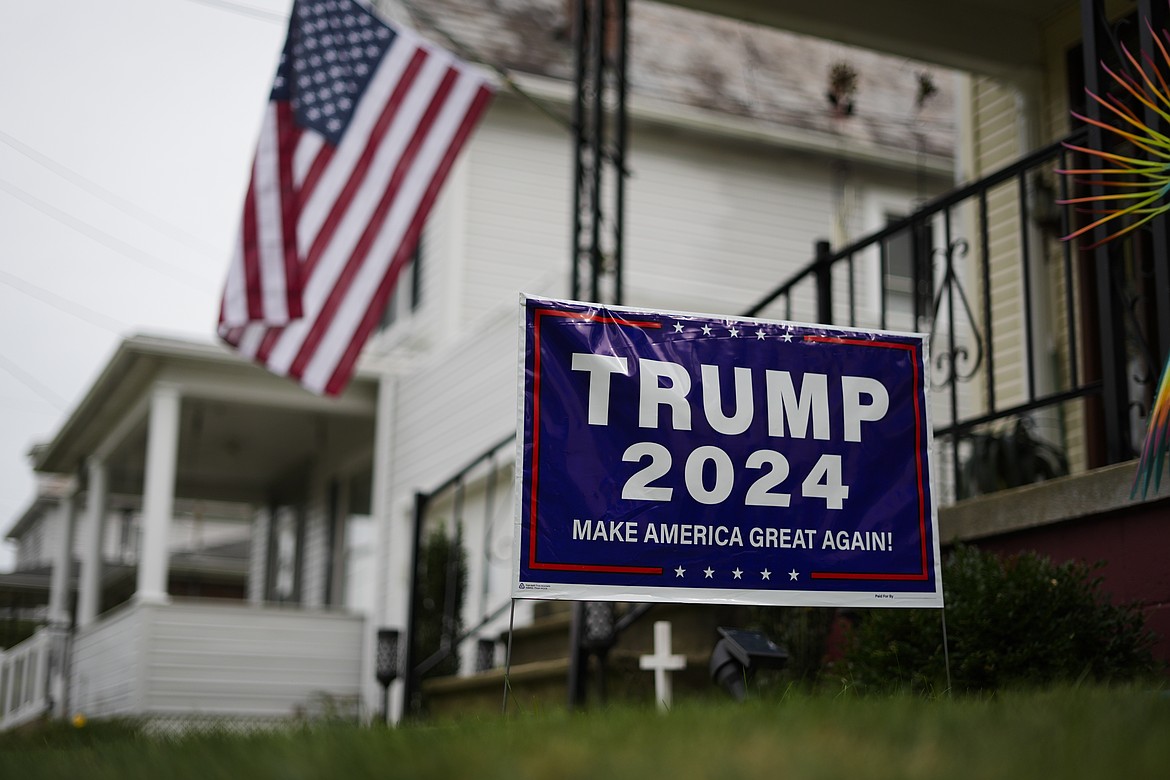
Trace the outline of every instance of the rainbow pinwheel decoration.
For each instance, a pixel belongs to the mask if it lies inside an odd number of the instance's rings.
[[[1147,424],[1147,431],[1139,461],[1138,471],[1130,497],[1135,496],[1139,489],[1143,498],[1147,495],[1152,477],[1154,484],[1154,492],[1158,491],[1163,470],[1163,466],[1170,444],[1170,364],[1164,367]]]
[[[1101,96],[1088,92],[1089,97],[1103,108],[1103,114],[1111,121],[1100,121],[1072,112],[1075,117],[1130,143],[1140,156],[1130,156],[1068,144],[1067,148],[1104,161],[1100,168],[1058,170],[1060,174],[1074,176],[1079,183],[1093,185],[1097,192],[1087,196],[1058,201],[1082,208],[1097,219],[1065,236],[1063,240],[1072,240],[1107,224],[1112,232],[1086,246],[1091,249],[1131,232],[1170,209],[1170,137],[1145,123],[1138,113],[1115,95]],[[1159,488],[1164,464],[1170,445],[1170,367],[1169,363],[1163,370],[1147,424],[1147,430],[1131,495],[1147,495],[1152,479],[1155,493]],[[1120,88],[1142,106],[1170,125],[1170,86],[1153,56],[1145,51],[1140,60],[1123,47],[1124,56],[1132,68],[1132,74],[1115,72],[1102,63],[1102,68]],[[1155,33],[1152,38],[1161,62],[1170,71],[1170,55],[1162,38]]]
[[[1087,247],[1091,249],[1128,233],[1170,209],[1170,201],[1166,197],[1170,190],[1170,137],[1145,124],[1138,114],[1114,95],[1103,97],[1088,91],[1089,97],[1114,117],[1115,125],[1070,112],[1078,119],[1128,141],[1147,156],[1134,157],[1068,144],[1068,148],[1105,161],[1105,167],[1061,170],[1057,173],[1082,177],[1079,182],[1103,188],[1103,193],[1058,201],[1062,204],[1095,205],[1088,213],[1099,215],[1096,220],[1065,236],[1063,240],[1071,240],[1118,219],[1121,227]],[[1137,75],[1118,74],[1102,63],[1102,69],[1126,92],[1170,124],[1170,86],[1150,56],[1144,54],[1145,66],[1123,46],[1123,53]],[[1170,68],[1170,54],[1161,40],[1154,35],[1155,43],[1164,63]]]

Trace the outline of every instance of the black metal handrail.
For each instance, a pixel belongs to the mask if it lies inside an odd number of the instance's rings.
[[[818,241],[813,259],[746,310],[744,316],[778,316],[793,320],[793,307],[815,301],[816,321],[864,329],[887,329],[891,322],[890,277],[895,241],[911,248],[913,275],[911,291],[912,330],[930,331],[932,388],[938,409],[933,430],[949,463],[949,498],[963,497],[962,470],[972,436],[1010,420],[1051,418],[1063,426],[1063,405],[1081,398],[1102,407],[1107,399],[1141,408],[1147,390],[1135,388],[1122,360],[1112,360],[1120,344],[1155,371],[1165,345],[1155,344],[1169,314],[1147,304],[1146,317],[1160,320],[1153,334],[1142,333],[1141,318],[1130,312],[1152,282],[1132,279],[1133,258],[1143,254],[1140,232],[1115,243],[1103,261],[1058,238],[1073,231],[1080,216],[1069,206],[1057,205],[1068,198],[1071,184],[1055,171],[1074,167],[1069,145],[1084,144],[1084,129],[1031,153],[994,173],[930,200],[911,213],[842,248],[831,249],[828,242]],[[1132,442],[1128,415],[1106,410],[1086,413],[1100,430],[1085,437],[1111,442],[1108,452],[1094,455],[1092,441],[1084,448],[1089,466],[1128,458],[1132,449],[1111,444]],[[863,307],[858,292],[875,273],[879,283],[876,306]],[[1002,310],[1009,303],[1019,302],[1021,321],[1009,331],[1003,331]],[[1112,264],[1110,289],[1101,294],[1097,261]],[[1045,435],[1063,448],[1067,430]],[[1045,335],[1056,346],[1049,356],[1040,342]]]
[[[428,492],[416,492],[411,563],[411,582],[407,618],[407,632],[403,681],[404,716],[411,717],[417,715],[420,708],[419,690],[421,678],[456,651],[461,644],[503,613],[506,604],[488,614],[472,629],[456,635],[454,629],[457,624],[453,582],[455,569],[458,565],[458,557],[455,553],[448,555],[447,570],[447,597],[444,604],[443,627],[441,646],[419,664],[415,657],[415,640],[418,621],[416,606],[422,539],[428,508],[437,497],[449,491],[455,490],[456,524],[461,522],[463,488],[468,477],[485,462],[493,465],[487,481],[490,496],[495,484],[495,459],[498,453],[513,446],[515,435],[510,433],[471,459],[448,478]],[[485,501],[487,511],[491,512],[493,503],[490,498]]]

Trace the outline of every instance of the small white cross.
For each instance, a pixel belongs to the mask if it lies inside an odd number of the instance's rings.
[[[671,654],[671,623],[667,621],[655,621],[654,626],[654,654],[640,656],[639,667],[644,670],[653,670],[655,674],[655,696],[659,712],[667,711],[672,705],[672,680],[669,672],[684,669],[686,665],[686,656],[679,654]]]

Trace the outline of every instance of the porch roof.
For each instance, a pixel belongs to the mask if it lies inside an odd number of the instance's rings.
[[[111,469],[110,491],[138,493],[143,477],[151,390],[157,383],[174,385],[183,398],[176,496],[234,501],[269,500],[273,483],[296,478],[292,473],[317,456],[332,452],[350,452],[371,448],[377,389],[377,375],[359,371],[344,394],[335,399],[315,396],[289,380],[271,374],[219,345],[156,336],[136,335],[125,339],[50,442],[33,449],[32,458],[35,471],[78,475],[91,455],[103,459]]]
[[[921,60],[957,69],[1002,76],[1018,75],[1022,71],[1038,71],[1042,66],[1043,48],[1037,45],[1044,23],[1079,6],[1078,0],[903,0],[839,0],[829,3],[812,3],[789,0],[663,0],[667,3]]]

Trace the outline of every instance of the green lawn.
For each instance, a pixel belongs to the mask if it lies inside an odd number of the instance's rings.
[[[79,729],[59,726],[0,736],[0,778],[199,778],[390,778],[571,780],[577,778],[664,780],[763,778],[846,778],[850,780],[934,778],[1024,778],[1036,780],[1169,778],[1170,774],[1170,695],[1165,691],[1093,688],[951,699],[797,696],[772,701],[688,703],[663,716],[648,708],[614,707],[579,714],[545,713],[436,725],[415,725],[389,730],[337,726],[247,737],[203,735],[179,739],[147,738],[108,724],[91,724]]]

